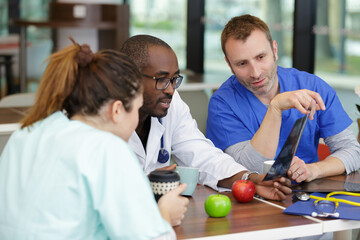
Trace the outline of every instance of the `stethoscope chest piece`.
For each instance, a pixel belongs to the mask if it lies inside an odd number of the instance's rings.
[[[158,160],[158,162],[162,163],[166,163],[170,158],[169,153],[164,147],[164,140],[162,135],[161,137],[161,142],[160,140],[161,147],[159,151]],[[162,123],[162,121],[159,117],[158,119],[160,123],[161,125]]]
[[[169,159],[169,153],[166,149],[162,148],[159,150],[158,161],[158,162],[162,163],[166,163]]]
[[[305,192],[298,192],[296,193],[296,197],[298,200],[305,201],[306,201],[310,199],[310,194],[309,194]]]

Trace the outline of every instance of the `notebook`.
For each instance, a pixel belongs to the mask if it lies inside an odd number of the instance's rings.
[[[275,161],[263,180],[266,181],[276,179],[283,176],[287,176],[287,172],[291,164],[293,158],[295,154],[300,140],[307,121],[310,114],[307,115],[303,117],[298,119],[295,123],[285,143]]]

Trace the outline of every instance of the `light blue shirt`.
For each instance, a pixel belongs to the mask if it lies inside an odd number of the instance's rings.
[[[148,239],[156,237],[171,231],[171,226],[162,218],[155,201],[147,178],[142,171],[134,154],[122,139],[108,132],[101,131],[78,121],[70,120],[61,112],[56,112],[44,120],[36,123],[31,127],[16,131],[9,140],[0,158],[0,240],[31,239]]]

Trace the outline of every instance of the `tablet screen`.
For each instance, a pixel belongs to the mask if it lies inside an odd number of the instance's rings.
[[[308,118],[309,114],[306,115],[306,116],[297,120],[294,125],[286,141],[274,163],[266,175],[263,181],[271,180],[276,179],[283,176],[287,176],[287,172],[291,164],[293,156],[295,155],[298,145]]]

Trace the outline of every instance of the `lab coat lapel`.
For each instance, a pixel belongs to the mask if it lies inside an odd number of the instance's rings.
[[[131,136],[128,142],[131,147],[137,156],[141,165],[141,166],[145,166],[146,157],[146,153],[142,145],[142,143],[139,137],[136,132],[137,131],[134,131]]]
[[[147,156],[146,157],[145,169],[151,168],[152,169],[156,165],[160,148],[161,142],[161,138],[165,130],[165,127],[160,123],[156,117],[152,117],[151,120],[151,124],[146,149]],[[151,164],[155,165],[153,167],[149,166]]]

